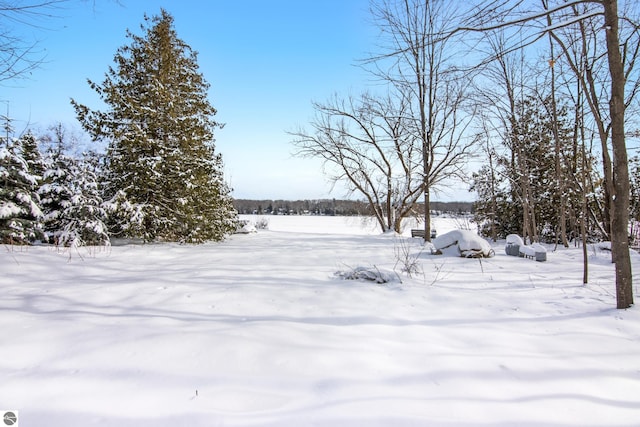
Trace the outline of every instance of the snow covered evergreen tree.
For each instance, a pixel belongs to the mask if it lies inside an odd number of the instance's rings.
[[[567,110],[560,103],[557,112],[558,121],[554,123],[549,111],[550,98],[541,98],[535,95],[528,95],[518,104],[510,128],[504,136],[507,149],[503,155],[498,155],[494,171],[486,164],[472,176],[472,188],[477,194],[475,205],[475,219],[481,226],[481,232],[488,236],[492,230],[502,239],[512,233],[521,234],[531,241],[553,242],[560,230],[558,210],[558,192],[554,191],[556,184],[556,161],[560,168],[563,187],[564,206],[570,212],[580,212],[582,201],[576,187],[575,165],[571,165],[573,145],[573,130],[567,118]],[[579,235],[578,222],[566,220],[565,229],[573,236]],[[554,149],[554,125],[561,148],[557,154]]]
[[[27,164],[29,172],[41,182],[46,166],[45,161],[39,148],[38,143],[38,139],[30,130],[20,138],[21,144],[22,155]]]
[[[229,189],[223,180],[222,157],[215,152],[213,131],[219,124],[212,119],[216,112],[207,99],[208,84],[198,70],[197,55],[185,42],[178,38],[170,14],[163,10],[159,16],[145,18],[145,23],[141,27],[145,36],[139,36],[127,31],[131,44],[120,48],[115,55],[115,67],[110,67],[102,84],[88,82],[109,108],[105,111],[90,110],[87,106],[72,101],[80,122],[94,139],[108,141],[105,166],[104,198],[112,207],[111,218],[118,221],[111,226],[111,233],[118,236],[142,238],[146,241],[163,240],[190,242],[202,242],[208,240],[220,240],[235,229],[237,213],[233,207]]]
[[[67,246],[102,245],[109,244],[106,222],[107,214],[98,188],[97,169],[97,159],[94,154],[85,154],[82,159],[77,159],[64,154],[60,151],[52,151],[49,157],[49,167],[44,173],[44,182],[39,191],[41,197],[44,214],[44,228],[49,241],[57,245]]]
[[[5,136],[0,143],[0,239],[3,243],[24,244],[31,243],[43,237],[41,225],[42,212],[40,206],[40,201],[37,191],[41,177],[38,173],[38,155],[33,151],[34,145],[37,152],[37,145],[32,134],[28,133],[19,138],[8,141]]]
[[[94,153],[85,153],[81,159],[75,159],[71,164],[71,168],[68,175],[73,193],[69,204],[63,211],[61,217],[61,228],[58,235],[59,244],[65,246],[108,245],[110,241],[105,222],[107,215],[99,189],[97,176],[98,164],[98,159]]]
[[[74,159],[64,153],[64,141],[60,139],[52,143],[48,151],[46,158],[46,168],[43,174],[43,182],[38,191],[40,196],[42,208],[44,215],[44,229],[47,239],[51,243],[58,244],[61,231],[64,227],[63,222],[63,211],[70,206],[74,194],[71,170],[75,167],[75,163]]]

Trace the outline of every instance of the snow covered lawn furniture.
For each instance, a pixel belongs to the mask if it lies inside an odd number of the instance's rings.
[[[441,253],[450,248],[454,248],[461,257],[472,258],[486,258],[493,257],[495,253],[488,242],[474,232],[467,230],[453,230],[442,235],[436,238],[432,241],[437,253]]]
[[[526,246],[521,246],[519,249],[519,256],[529,259],[535,260],[539,262],[543,262],[547,260],[546,250],[543,246],[538,243],[533,243],[532,245]]]
[[[519,256],[520,252],[519,250],[521,246],[524,246],[524,242],[520,236],[516,234],[511,234],[507,236],[506,241],[505,251],[507,255],[514,256]]]
[[[419,237],[423,238],[424,240],[425,235],[425,233],[424,229],[413,229],[412,228],[411,233],[412,238]],[[431,231],[430,235],[432,239],[436,238],[437,234],[437,232],[435,229],[431,229]]]
[[[391,270],[378,268],[377,266],[366,267],[362,266],[334,273],[335,276],[345,280],[370,281],[381,284],[392,282],[396,282],[403,283],[398,275],[398,274]]]
[[[419,237],[424,239],[425,235],[425,233],[424,229],[412,229],[411,232],[412,239],[413,238]]]

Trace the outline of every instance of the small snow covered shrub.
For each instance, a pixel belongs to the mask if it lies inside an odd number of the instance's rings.
[[[264,217],[258,218],[255,223],[255,228],[259,230],[268,230],[269,228],[269,221],[267,218]]]
[[[365,267],[360,266],[343,271],[339,271],[335,273],[335,276],[345,280],[349,280],[370,281],[381,284],[392,282],[401,282],[399,276],[393,271],[379,268],[375,266]]]
[[[244,220],[240,220],[242,221],[238,221],[238,226],[236,230],[237,235],[238,234],[246,234],[258,232],[255,226],[248,221]]]

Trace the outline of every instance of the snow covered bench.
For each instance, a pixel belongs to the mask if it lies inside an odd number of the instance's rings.
[[[423,229],[412,229],[411,232],[411,238],[420,237],[424,239],[425,235],[425,230]],[[437,237],[437,233],[435,229],[431,229],[431,233],[430,234],[432,239]]]
[[[424,238],[425,236],[425,230],[423,229],[412,229],[411,232],[411,237],[414,238],[419,237]]]
[[[507,236],[505,250],[506,254],[512,256],[517,256],[529,259],[534,259],[540,262],[546,261],[546,248],[538,243],[527,246],[519,235],[515,234],[511,234]]]

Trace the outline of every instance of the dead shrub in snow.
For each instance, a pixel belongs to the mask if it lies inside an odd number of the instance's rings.
[[[423,245],[418,252],[413,252],[411,243],[408,239],[402,238],[398,238],[395,242],[394,249],[396,260],[394,268],[401,264],[401,271],[405,273],[410,277],[422,273],[422,268],[419,259],[424,249]]]
[[[395,271],[385,269],[381,269],[375,266],[366,267],[361,266],[353,268],[350,268],[336,272],[334,275],[344,280],[371,281],[380,284],[394,282],[398,282],[402,283],[402,281]]]

